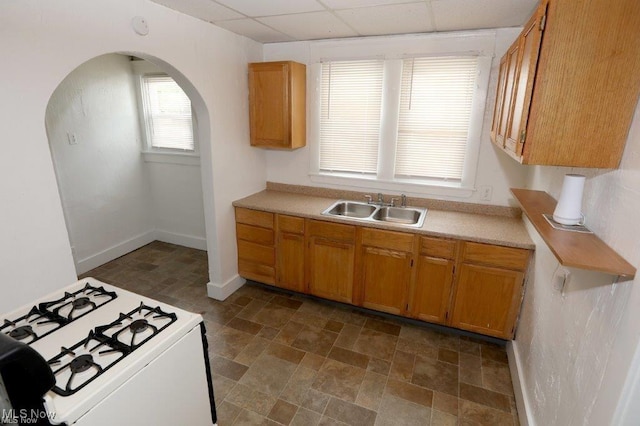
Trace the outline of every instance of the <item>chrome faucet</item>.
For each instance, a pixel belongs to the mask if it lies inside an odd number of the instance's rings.
[[[378,193],[377,196],[377,204],[381,206],[384,205],[384,198],[382,193]]]
[[[407,198],[405,194],[401,194],[401,206],[399,207],[406,207],[407,205]]]

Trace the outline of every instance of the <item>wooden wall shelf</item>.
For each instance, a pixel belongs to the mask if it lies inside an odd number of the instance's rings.
[[[540,191],[512,188],[511,191],[520,204],[524,212],[561,264],[565,266],[602,272],[625,277],[634,277],[637,269],[594,234],[579,233],[554,229],[544,218],[542,214],[552,214],[556,206],[556,200],[544,191]]]

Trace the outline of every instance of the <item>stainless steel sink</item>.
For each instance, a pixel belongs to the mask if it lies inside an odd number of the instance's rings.
[[[375,220],[389,222],[406,225],[413,225],[419,227],[421,227],[424,221],[426,209],[423,209],[411,207],[380,207],[371,218]]]
[[[322,214],[334,216],[343,216],[355,218],[366,218],[372,215],[377,208],[375,205],[364,203],[348,201],[338,201],[322,213]]]
[[[344,218],[373,223],[378,222],[384,222],[411,227],[422,227],[428,209],[415,207],[405,207],[383,206],[368,203],[343,200],[339,200],[321,213],[324,215]]]

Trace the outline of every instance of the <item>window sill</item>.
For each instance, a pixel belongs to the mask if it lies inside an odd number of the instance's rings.
[[[141,154],[144,162],[148,162],[194,166],[200,166],[200,158],[198,154],[188,153],[159,152],[143,151]]]
[[[360,189],[394,191],[401,192],[403,191],[415,194],[461,198],[470,198],[476,190],[473,188],[461,187],[459,183],[419,183],[411,181],[403,181],[399,180],[393,181],[379,180],[374,177],[330,174],[322,173],[310,173],[309,175],[312,182],[334,185],[342,187],[348,187]]]

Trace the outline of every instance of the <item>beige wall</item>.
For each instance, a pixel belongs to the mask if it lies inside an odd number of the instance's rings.
[[[640,279],[615,281],[615,276],[572,269],[563,293],[554,288],[554,277],[559,263],[531,225],[529,230],[536,244],[535,269],[528,283],[521,317],[514,346],[530,416],[537,425],[593,425],[620,424],[623,420],[616,411],[619,401],[624,402],[626,395],[621,394],[637,346],[640,329]],[[565,173],[579,173],[587,175],[583,203],[587,226],[635,267],[640,268],[640,226],[637,221],[640,214],[640,107],[637,107],[620,168],[616,170],[578,169],[540,166],[530,167],[528,188],[547,191],[557,199],[560,191]]]

